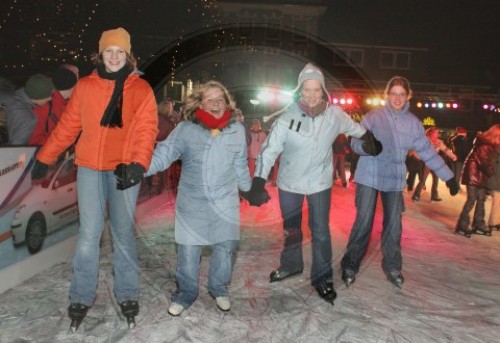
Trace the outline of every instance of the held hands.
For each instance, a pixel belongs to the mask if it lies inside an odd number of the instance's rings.
[[[133,186],[139,183],[143,180],[145,171],[144,167],[137,163],[133,162],[129,164],[121,163],[116,166],[114,173],[117,179],[117,189],[124,190]]]
[[[363,140],[362,147],[365,153],[369,155],[375,156],[381,153],[383,149],[381,142],[377,140],[371,131],[367,130],[366,129],[366,133],[360,138]]]
[[[454,177],[452,177],[452,178],[447,181],[446,180],[446,185],[449,189],[450,195],[454,196],[458,193],[459,189],[459,186]]]
[[[48,171],[48,165],[36,159],[33,167],[31,171],[31,178],[33,181],[43,179],[46,175]]]
[[[242,192],[243,197],[248,201],[251,206],[255,206],[259,207],[263,204],[268,202],[270,199],[268,192],[264,189],[265,181],[263,178],[258,177],[254,177],[252,183],[250,191],[246,192]]]

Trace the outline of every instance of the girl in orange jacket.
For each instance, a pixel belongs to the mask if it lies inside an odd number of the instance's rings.
[[[114,294],[131,328],[135,325],[134,317],[138,314],[139,272],[133,223],[137,198],[143,174],[149,167],[157,132],[157,109],[154,94],[149,84],[141,78],[136,70],[136,61],[131,53],[130,36],[122,27],[103,32],[99,44],[99,52],[94,58],[96,69],[90,75],[79,80],[61,119],[38,154],[32,172],[32,179],[41,179],[46,173],[49,165],[76,140],[75,161],[78,167],[77,185],[80,220],[79,235],[73,259],[73,274],[71,282],[69,315],[72,320],[71,328],[74,333],[95,299],[99,267],[99,244],[104,225],[105,211],[109,210],[109,220],[113,242]]]

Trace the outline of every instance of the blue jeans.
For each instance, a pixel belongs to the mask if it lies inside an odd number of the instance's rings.
[[[342,269],[350,269],[356,272],[359,271],[360,264],[368,245],[372,230],[378,194],[380,192],[383,209],[383,228],[381,242],[381,246],[383,255],[382,266],[383,270],[387,272],[396,271],[401,271],[402,265],[401,245],[402,223],[402,213],[404,210],[404,201],[402,193],[398,191],[392,192],[381,192],[371,187],[357,184],[356,189],[355,203],[357,211],[355,221],[353,225],[344,257],[341,262]]]
[[[114,291],[117,302],[120,303],[126,300],[138,300],[139,292],[139,274],[134,225],[133,225],[137,200],[140,184],[124,190],[117,190],[116,177],[112,171],[99,171],[83,167],[78,167],[77,185],[80,228],[73,259],[73,272],[70,290],[70,302],[75,303],[80,303],[91,306],[95,298],[99,271],[99,263],[100,241],[104,226],[105,212],[108,204],[113,248]]]
[[[314,287],[322,281],[331,281],[333,276],[332,261],[332,248],[329,224],[329,217],[331,198],[331,187],[323,191],[309,195],[293,193],[279,189],[279,201],[283,220],[284,236],[284,248],[281,254],[280,261],[280,270],[290,272],[294,272],[303,269],[304,261],[303,263],[302,244],[303,236],[301,227],[302,217],[302,207],[305,196],[307,199],[309,214],[309,225],[312,236],[312,256],[311,283]]]
[[[189,245],[177,244],[177,263],[176,274],[177,290],[172,296],[171,301],[188,308],[194,302],[198,294],[199,282],[199,270],[201,259],[202,245]],[[212,254],[209,266],[208,286],[208,290],[211,295],[215,297],[228,296],[228,289],[231,279],[233,260],[238,244],[237,240],[229,240],[212,245]]]

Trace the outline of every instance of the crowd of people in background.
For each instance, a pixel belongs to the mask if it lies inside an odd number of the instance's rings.
[[[95,70],[88,76],[80,77],[78,68],[70,64],[62,64],[48,76],[37,73],[28,78],[23,87],[17,89],[7,80],[0,78],[0,144],[14,146],[40,146],[31,173],[33,182],[44,178],[50,166],[69,148],[76,155],[80,232],[73,259],[69,312],[72,330],[77,329],[95,300],[99,266],[99,243],[108,211],[113,239],[114,291],[116,299],[132,328],[139,310],[139,270],[134,231],[134,214],[142,183],[150,194],[160,194],[168,187],[176,198],[175,239],[177,246],[176,288],[167,312],[176,317],[194,303],[199,291],[199,271],[202,246],[209,246],[212,251],[208,279],[208,290],[220,310],[227,312],[231,306],[229,295],[233,261],[240,237],[239,209],[244,198],[252,206],[261,206],[269,200],[266,183],[276,186],[283,225],[283,246],[277,267],[270,273],[269,282],[280,282],[302,273],[304,267],[302,218],[306,199],[312,242],[312,264],[310,282],[320,297],[332,305],[336,297],[333,279],[330,209],[333,183],[338,178],[343,189],[352,183],[356,193],[356,215],[341,264],[342,278],[347,287],[355,281],[372,232],[378,195],[383,207],[382,268],[389,281],[399,287],[403,285],[401,241],[404,204],[403,191],[413,192],[411,198],[416,205],[421,199],[428,175],[433,175],[429,200],[439,202],[438,181],[443,180],[453,197],[465,185],[466,200],[454,230],[468,237],[473,233],[491,234],[494,229],[500,230],[500,124],[474,136],[472,145],[466,128],[458,127],[451,137],[440,137],[443,132],[437,127],[424,128],[421,121],[409,111],[412,90],[407,79],[396,75],[387,84],[385,91],[386,105],[368,112],[358,123],[339,106],[332,105],[322,71],[314,64],[307,63],[298,76],[297,99],[266,119],[276,118],[267,132],[260,118],[252,118],[250,126],[225,85],[212,80],[203,84],[189,96],[186,103],[177,103],[170,97],[157,99],[150,85],[142,79],[131,50],[130,34],[121,27],[103,32],[93,59]],[[492,198],[491,213],[486,215],[485,203],[488,193]],[[346,174],[346,161],[350,167],[350,178]]]

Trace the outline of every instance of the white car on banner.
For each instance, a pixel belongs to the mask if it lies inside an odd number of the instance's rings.
[[[30,191],[25,195],[16,209],[14,215],[11,225],[14,246],[18,247],[25,243],[29,252],[34,254],[40,251],[43,245],[44,240],[47,234],[61,228],[70,223],[78,219],[77,192],[76,178],[77,174],[77,169],[74,163],[74,156],[70,155],[67,159],[63,160],[53,172],[49,172],[49,176],[38,184],[34,185]]]

